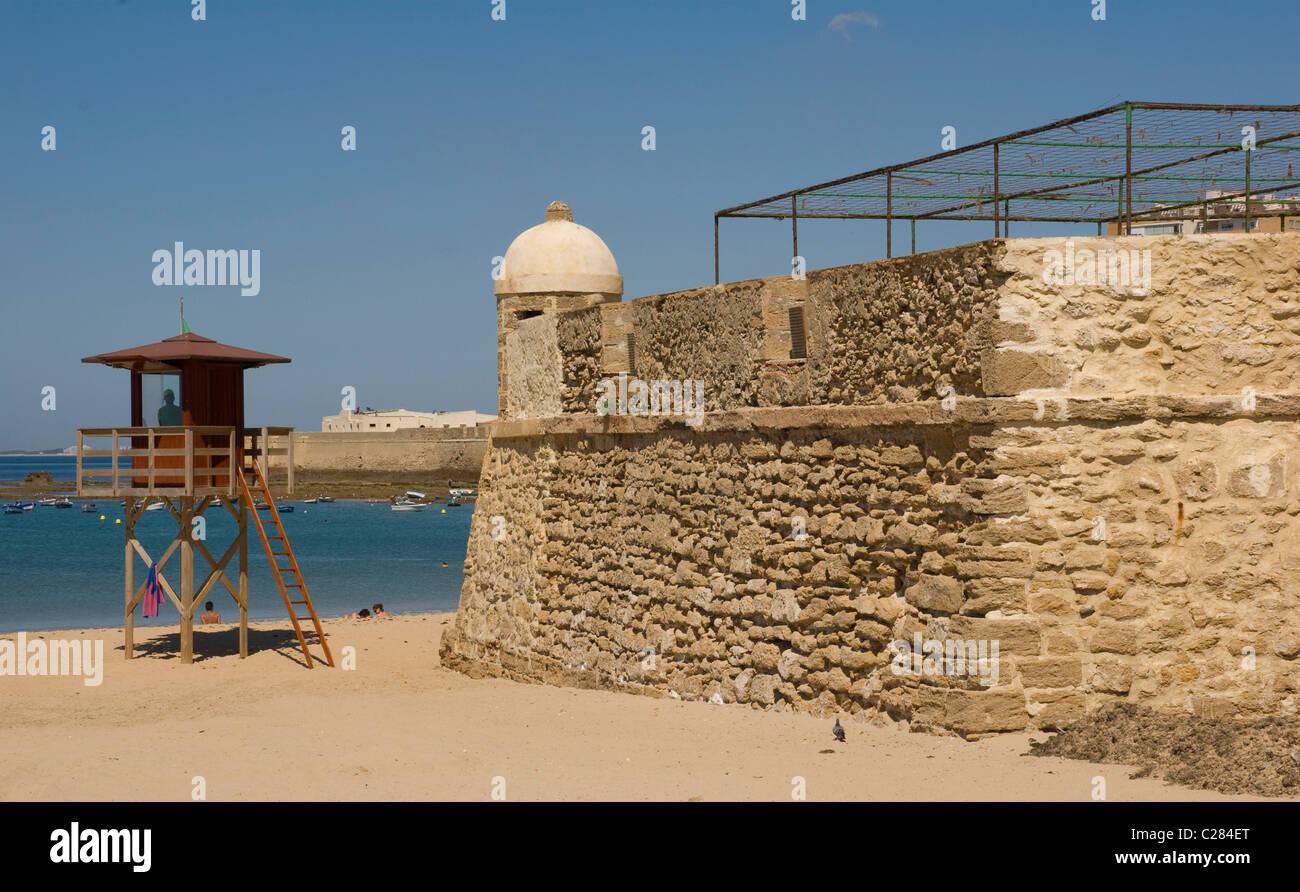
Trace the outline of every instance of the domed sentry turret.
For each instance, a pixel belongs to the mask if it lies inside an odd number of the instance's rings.
[[[506,348],[507,339],[521,320],[544,314],[584,308],[622,300],[623,282],[613,254],[598,235],[586,227],[574,222],[570,207],[562,201],[554,201],[547,207],[544,222],[527,229],[514,240],[506,252],[501,277],[494,283],[498,306],[498,332],[499,414],[503,420],[508,416],[507,391],[509,372]]]

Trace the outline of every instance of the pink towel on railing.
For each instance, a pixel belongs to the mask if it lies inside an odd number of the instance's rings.
[[[164,596],[164,592],[158,580],[157,564],[155,563],[150,566],[143,603],[143,616],[147,618],[158,616],[159,608]]]

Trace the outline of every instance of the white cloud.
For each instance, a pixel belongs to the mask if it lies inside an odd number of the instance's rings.
[[[879,29],[880,25],[879,19],[873,14],[863,11],[864,12],[840,13],[833,17],[828,26],[828,30],[838,31],[844,35],[846,39],[851,39],[850,26],[855,25],[862,25],[875,29]]]

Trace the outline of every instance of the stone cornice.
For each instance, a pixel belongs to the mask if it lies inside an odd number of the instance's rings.
[[[850,406],[838,405],[748,408],[704,414],[700,425],[686,425],[683,416],[650,416],[575,414],[497,422],[491,437],[496,440],[544,437],[552,435],[641,435],[672,431],[695,432],[724,432],[802,429],[1007,424],[1115,423],[1119,422],[1253,419],[1300,420],[1300,392],[1256,394],[1254,410],[1245,410],[1242,395],[1153,395],[1118,397],[1014,397],[957,399],[953,409],[946,409],[937,401]]]

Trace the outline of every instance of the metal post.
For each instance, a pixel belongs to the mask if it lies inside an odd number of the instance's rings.
[[[1250,214],[1251,192],[1250,184],[1251,164],[1251,150],[1246,148],[1245,171],[1245,185],[1246,189],[1245,200],[1245,233],[1250,235],[1250,225],[1251,219]]]
[[[1133,107],[1131,103],[1126,103],[1126,163],[1125,186],[1125,223],[1124,230],[1126,235],[1131,235],[1132,200],[1131,196],[1132,188],[1131,182],[1132,170],[1132,115]]]
[[[1208,198],[1203,200],[1201,209],[1202,231],[1203,234],[1208,233]]]
[[[720,284],[719,261],[719,217],[715,213],[714,220],[714,245],[715,285]]]
[[[1004,200],[1003,231],[1003,237],[1009,237],[1009,225],[1010,221],[1009,202],[1009,198]]]
[[[799,257],[797,233],[797,196],[792,196],[792,235],[793,253],[792,257]]]
[[[1097,220],[1097,234],[1100,238],[1103,234],[1103,224],[1101,220]]]
[[[887,174],[887,196],[886,229],[887,258],[892,258],[892,171]]]
[[[995,230],[994,235],[995,239],[999,237],[1000,228],[999,209],[1000,184],[999,179],[999,148],[1000,144],[995,142],[993,146],[994,168],[994,187],[993,206]]]
[[[916,254],[916,218],[911,218],[911,253]]]

